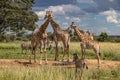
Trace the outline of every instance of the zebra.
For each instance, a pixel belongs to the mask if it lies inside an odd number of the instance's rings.
[[[31,50],[31,45],[27,43],[23,42],[25,43],[21,43],[21,53],[25,53],[25,55],[27,51],[30,50]]]
[[[88,69],[88,67],[87,64],[85,63],[84,59],[79,59],[77,53],[75,53],[73,54],[73,62],[75,62],[75,78],[78,78],[77,76],[79,75],[80,80],[81,80],[82,77],[83,71],[84,68]],[[78,74],[78,72],[80,73],[80,75]],[[79,71],[78,71],[79,70]]]
[[[52,41],[50,41],[49,46],[48,48],[51,53],[52,53],[52,51],[56,48],[56,44]],[[63,49],[64,49],[61,43],[58,43],[58,49],[62,50],[62,54],[63,53]]]

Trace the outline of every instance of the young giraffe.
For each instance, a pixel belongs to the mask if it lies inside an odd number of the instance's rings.
[[[49,23],[49,20],[46,20],[40,27],[40,28],[36,30],[32,33],[31,42],[32,50],[32,54],[34,54],[34,61],[36,64],[36,49],[39,45],[40,51],[41,60],[40,58],[40,64],[42,64],[42,60],[41,62],[42,58],[42,45],[43,47],[46,58],[46,63],[48,63],[47,60],[46,48],[47,34],[46,29]],[[30,63],[31,61],[31,54],[30,56]]]
[[[90,31],[91,30],[87,30],[87,32],[85,32],[89,35],[85,35],[91,38],[91,40],[94,40],[93,35]]]
[[[81,45],[82,55],[82,59],[85,59],[85,49],[93,49],[96,55],[98,62],[98,69],[100,66],[100,48],[99,43],[91,39],[91,37],[87,36],[83,33],[81,31],[74,23],[73,21],[70,27],[74,29],[77,34],[80,39],[81,37],[81,42],[82,40]]]
[[[68,62],[69,60],[69,45],[70,37],[68,32],[64,30],[62,30],[58,24],[53,20],[53,15],[52,11],[47,11],[45,17],[45,18],[49,19],[50,22],[54,31],[53,34],[54,39],[56,46],[55,60],[58,60],[58,55],[59,57],[58,52],[58,39],[61,39],[64,47],[63,57],[62,58],[62,62],[64,59],[64,57],[67,52],[68,56]]]

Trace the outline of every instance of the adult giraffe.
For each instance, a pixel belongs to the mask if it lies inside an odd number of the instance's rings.
[[[56,23],[53,19],[53,12],[51,11],[47,11],[45,17],[45,19],[48,19],[54,31],[53,34],[54,39],[56,46],[55,60],[58,60],[59,55],[58,52],[58,39],[61,39],[64,47],[64,50],[62,60],[63,62],[65,54],[68,54],[68,62],[69,60],[69,44],[70,38],[69,34],[66,30],[62,30],[59,25],[59,24]]]
[[[98,69],[100,66],[100,48],[99,43],[94,40],[93,41],[93,37],[92,39],[91,36],[86,35],[83,33],[81,31],[77,26],[77,24],[76,26],[74,22],[71,22],[73,23],[69,26],[74,29],[74,30],[77,34],[78,36],[81,40],[81,45],[82,55],[82,59],[85,59],[85,49],[93,49],[96,55],[98,62]]]
[[[39,29],[35,30],[32,34],[31,40],[32,52],[34,55],[34,61],[36,64],[36,49],[39,45],[40,51],[40,56],[41,56],[40,60],[40,64],[42,64],[42,46],[44,50],[46,63],[48,63],[47,59],[46,48],[47,34],[46,29],[49,23],[49,22],[48,18],[40,27]],[[31,54],[30,56],[30,63],[31,61]]]

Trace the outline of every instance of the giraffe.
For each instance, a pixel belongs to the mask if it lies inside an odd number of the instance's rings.
[[[85,32],[89,35],[86,35],[91,38],[93,41],[94,39],[93,35],[90,30],[88,30]]]
[[[58,60],[59,55],[58,52],[58,39],[61,39],[62,43],[63,43],[64,49],[62,60],[63,62],[65,54],[67,54],[68,56],[68,60],[69,62],[69,44],[70,38],[69,34],[66,30],[62,30],[59,25],[59,24],[56,23],[53,19],[53,12],[51,11],[47,11],[45,16],[45,20],[46,18],[50,20],[49,21],[54,31],[53,33],[53,37],[55,42],[56,47],[55,52],[55,60]]]
[[[77,24],[76,26],[74,22],[72,22],[72,24],[70,26],[71,29],[72,27],[77,34],[80,39],[81,37],[81,44],[80,44],[82,52],[82,59],[85,59],[85,49],[93,49],[97,58],[98,64],[98,69],[100,66],[100,48],[99,43],[94,40],[92,40],[90,36],[87,36],[83,33],[81,31],[77,26]]]
[[[31,42],[32,50],[32,54],[34,54],[34,61],[36,64],[36,49],[39,45],[40,51],[40,57],[41,55],[40,60],[40,64],[42,64],[42,46],[44,50],[43,52],[45,53],[45,58],[46,56],[45,61],[46,59],[46,65],[48,63],[47,58],[46,49],[47,35],[46,29],[49,23],[49,20],[46,20],[40,27],[40,28],[36,30],[32,33]],[[30,56],[30,63],[31,61],[31,54]]]

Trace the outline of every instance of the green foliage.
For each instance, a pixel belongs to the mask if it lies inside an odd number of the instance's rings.
[[[5,34],[0,34],[0,42],[3,42],[5,39]]]
[[[72,30],[67,30],[67,31],[69,34],[71,38],[73,35]]]
[[[53,33],[52,32],[48,32],[47,35],[48,35],[48,39],[52,40],[53,42]]]
[[[110,38],[110,40],[108,41],[113,42],[120,42],[120,38]]]
[[[99,36],[98,41],[105,42],[103,41],[108,41],[109,39],[109,37],[107,33],[106,32],[102,32]]]
[[[25,37],[17,37],[16,40],[19,41],[29,41],[29,38]]]
[[[6,34],[5,37],[6,42],[15,41],[16,39],[16,35],[12,34]]]
[[[2,34],[7,27],[10,27],[12,30],[17,32],[17,31],[22,29],[24,27],[25,29],[32,30],[34,29],[35,22],[38,20],[38,16],[33,12],[31,8],[34,2],[34,0],[1,0],[0,3],[0,34]]]
[[[79,41],[79,40],[78,36],[75,36],[75,35],[71,37],[70,40],[71,41]]]
[[[12,34],[1,34],[0,37],[0,42],[12,42],[16,40],[16,35]]]

